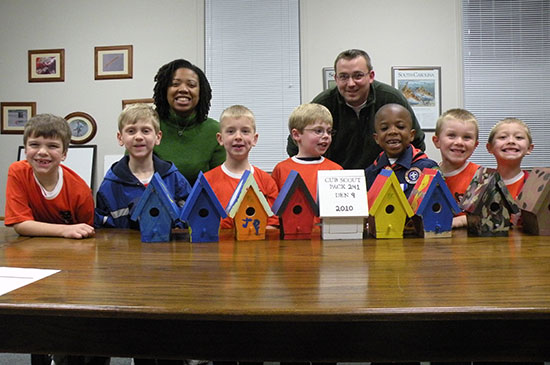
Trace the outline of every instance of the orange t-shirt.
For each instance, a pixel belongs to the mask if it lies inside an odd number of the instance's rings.
[[[224,171],[223,164],[203,174],[204,175],[217,197],[223,207],[225,208],[229,202],[240,180],[240,177],[234,176],[228,171]],[[261,192],[263,193],[271,207],[275,201],[278,195],[278,189],[276,184],[272,177],[266,172],[256,167],[253,167],[253,176]],[[228,217],[221,220],[220,229],[233,228],[233,219]],[[279,225],[278,217],[274,215],[273,217],[268,217],[267,224],[270,225],[275,226]]]
[[[79,175],[64,165],[60,165],[63,172],[62,188],[57,195],[50,199],[44,197],[40,186],[35,179],[32,166],[25,160],[11,164],[8,171],[6,194],[5,219],[5,225],[8,226],[28,220],[58,224],[69,224],[86,223],[93,226],[94,212],[94,203],[91,189]]]

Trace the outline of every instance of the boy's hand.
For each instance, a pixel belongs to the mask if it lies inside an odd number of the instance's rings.
[[[93,227],[89,225],[84,223],[79,224],[67,225],[63,233],[63,238],[71,238],[78,239],[92,237],[95,235],[95,231]]]

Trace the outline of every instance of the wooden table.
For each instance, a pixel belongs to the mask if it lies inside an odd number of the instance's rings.
[[[305,241],[279,241],[277,231],[270,232],[267,241],[233,241],[230,232],[223,232],[220,243],[191,244],[181,239],[168,243],[141,243],[138,231],[102,230],[93,239],[77,240],[18,237],[9,227],[0,229],[0,266],[57,269],[61,272],[0,297],[0,352],[49,352],[122,356],[200,358],[204,359],[345,361],[466,360],[550,360],[550,237],[526,236],[516,232],[505,238],[473,238],[458,230],[452,239],[419,239],[321,241],[318,237]]]

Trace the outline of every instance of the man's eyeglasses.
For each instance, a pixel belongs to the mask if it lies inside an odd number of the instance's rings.
[[[350,78],[350,77],[355,81],[361,81],[365,76],[369,75],[369,73],[359,72],[355,72],[351,75],[344,73],[338,74],[336,77],[338,81],[343,82],[347,82]]]
[[[324,133],[326,133],[331,136],[333,136],[336,134],[336,130],[329,128],[330,129],[325,129],[321,127],[317,127],[319,128],[304,128],[305,131],[310,131],[314,133],[315,135],[320,137],[324,135]]]

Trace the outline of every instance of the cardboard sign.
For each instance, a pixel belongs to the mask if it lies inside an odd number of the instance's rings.
[[[368,216],[368,208],[366,182],[364,170],[323,170],[318,171],[317,188],[320,217],[364,217]]]

